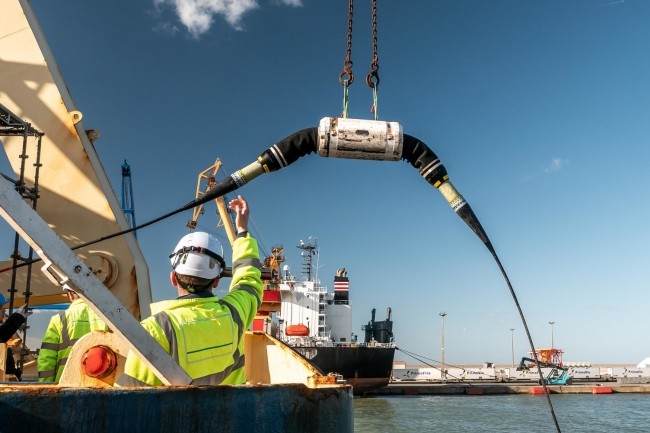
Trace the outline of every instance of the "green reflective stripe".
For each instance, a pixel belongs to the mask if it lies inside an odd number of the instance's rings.
[[[239,356],[239,351],[236,351],[233,356],[235,362],[226,368],[221,372],[216,373],[212,374],[199,378],[194,379],[191,383],[193,385],[218,385],[222,382],[231,374],[235,371],[239,369],[244,367],[245,361],[245,356],[243,355]]]
[[[123,387],[149,387],[152,385],[145,382],[139,380],[125,373],[120,376],[116,382],[116,385]]]
[[[170,353],[174,360],[179,364],[179,357],[178,344],[172,323],[170,318],[164,311],[154,315],[154,318],[163,331],[169,343],[170,347]]]
[[[55,374],[55,370],[49,370],[45,371],[39,371],[38,373],[38,377],[41,378],[47,378],[51,377],[54,378]]]
[[[237,309],[233,306],[228,303],[228,302],[220,300],[218,303],[224,306],[229,310],[233,320],[237,326],[237,332],[238,336],[236,345],[239,346],[244,330],[243,321]]]
[[[234,274],[236,270],[243,266],[252,266],[258,269],[262,268],[261,267],[261,263],[259,259],[260,258],[243,258],[238,260],[233,263],[232,270],[233,274]]]
[[[56,343],[42,342],[41,346],[41,350],[50,350],[56,352],[58,352],[60,348],[60,344]]]

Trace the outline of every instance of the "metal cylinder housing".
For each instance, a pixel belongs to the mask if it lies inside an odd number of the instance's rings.
[[[397,122],[377,121],[373,120],[325,117],[321,120],[318,129],[318,155],[325,157],[356,159],[397,161],[401,159],[403,147],[403,133],[401,125]]]

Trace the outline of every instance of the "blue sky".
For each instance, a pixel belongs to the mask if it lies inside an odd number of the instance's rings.
[[[422,140],[442,159],[454,184],[470,204],[490,238],[514,286],[537,347],[550,347],[552,320],[554,345],[565,350],[564,361],[635,364],[650,354],[647,308],[650,301],[649,231],[650,51],[650,1],[378,0],[379,119],[401,122],[405,132]],[[95,145],[119,197],[123,159],[131,164],[137,221],[144,222],[185,204],[194,197],[197,175],[220,157],[228,173],[245,166],[275,142],[303,128],[317,126],[322,117],[341,115],[343,91],[338,79],[346,55],[347,0],[237,1],[208,0],[199,11],[190,0],[141,0],[104,2],[32,0],[32,4],[86,127],[102,132]],[[446,363],[510,363],[512,335],[517,358],[528,354],[529,346],[508,289],[490,253],[433,188],[407,163],[326,159],[312,154],[279,172],[262,176],[239,190],[251,203],[255,233],[267,253],[274,244],[283,244],[289,265],[299,272],[298,241],[316,236],[320,248],[319,277],[331,287],[336,268],[346,267],[351,283],[355,330],[360,332],[375,307],[380,320],[391,306],[398,347],[440,361],[441,345],[441,311],[445,312]],[[192,215],[186,212],[138,232],[138,239],[149,264],[155,300],[172,297],[167,257]],[[364,81],[371,59],[370,2],[356,1],[352,53],[356,81],[350,89],[350,118],[371,118],[372,93]],[[219,234],[212,205],[198,224]],[[396,359],[413,360],[399,353]]]

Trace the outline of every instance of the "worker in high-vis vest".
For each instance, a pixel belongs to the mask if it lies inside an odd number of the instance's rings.
[[[244,368],[244,333],[250,326],[261,303],[262,291],[261,268],[257,243],[248,232],[249,207],[246,201],[240,196],[229,202],[229,206],[236,214],[237,237],[232,246],[233,273],[229,293],[219,300],[211,291],[217,287],[225,267],[222,246],[215,237],[205,232],[193,232],[183,237],[170,256],[172,269],[170,276],[171,284],[177,288],[178,298],[151,304],[152,316],[143,320],[142,325],[185,371],[193,379],[192,385],[241,384],[245,382]],[[129,351],[123,373],[116,382],[116,386],[159,386],[163,383],[134,352]]]
[[[58,382],[63,372],[66,362],[74,344],[78,339],[92,331],[110,329],[85,302],[81,299],[77,293],[66,287],[65,291],[71,303],[67,309],[51,318],[43,338],[41,347],[38,353],[37,364],[39,382]]]

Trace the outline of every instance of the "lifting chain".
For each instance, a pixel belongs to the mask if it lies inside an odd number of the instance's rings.
[[[351,61],[352,41],[353,10],[353,0],[349,0],[348,21],[347,44],[347,51],[343,69],[339,77],[339,80],[342,85],[347,86],[351,85],[354,80],[354,76],[352,70],[353,62]]]
[[[343,104],[343,111],[341,117],[347,118],[348,114],[348,101],[349,103],[348,92],[349,86],[354,82],[354,76],[352,70],[353,63],[351,59],[352,39],[353,9],[353,0],[349,0],[348,19],[347,46],[347,51],[343,69],[339,77],[339,81],[343,86],[344,93]]]
[[[373,56],[372,61],[370,66],[371,70],[366,77],[366,81],[367,85],[371,88],[376,88],[379,83],[379,77],[378,72],[379,66],[378,62],[377,41],[377,13],[376,0],[372,0],[372,26],[373,48]]]
[[[349,86],[354,82],[354,75],[352,71],[353,63],[351,59],[352,43],[353,11],[353,0],[348,0],[349,7],[348,14],[347,51],[343,69],[339,76],[339,82],[344,86],[344,96],[342,117],[347,119],[348,111],[348,94]],[[372,0],[372,30],[373,50],[372,61],[370,67],[370,71],[366,77],[366,82],[373,92],[373,103],[371,110],[376,120],[378,119],[377,106],[377,93],[379,81],[380,81],[378,72],[379,68],[377,44],[377,0]]]
[[[380,80],[378,73],[379,66],[378,62],[377,43],[377,13],[376,0],[372,0],[372,23],[373,45],[373,59],[370,66],[371,70],[366,77],[366,82],[373,92],[373,104],[370,111],[374,114],[374,119],[378,121],[378,94],[378,85]]]

